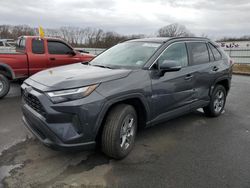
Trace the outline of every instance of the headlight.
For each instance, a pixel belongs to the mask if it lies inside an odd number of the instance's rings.
[[[72,89],[64,90],[49,92],[46,94],[49,96],[53,103],[57,103],[69,101],[74,100],[80,99],[85,97],[89,95],[95,90],[98,85],[96,83],[95,85],[87,86],[85,87]]]

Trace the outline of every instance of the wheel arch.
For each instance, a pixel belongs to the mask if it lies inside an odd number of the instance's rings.
[[[8,65],[0,62],[0,72],[2,72],[7,78],[11,80],[15,79],[15,74],[11,67]]]
[[[230,85],[231,81],[228,77],[223,77],[218,79],[214,82],[214,83],[210,90],[210,96],[211,96],[214,89],[216,85],[222,85],[226,90],[227,95],[230,89]]]
[[[96,127],[95,130],[96,140],[100,140],[99,139],[101,136],[103,128],[103,126],[106,120],[107,116],[112,108],[120,104],[126,104],[130,105],[134,107],[137,113],[138,119],[138,125],[139,129],[145,127],[147,121],[149,120],[150,116],[150,109],[148,104],[144,98],[141,94],[132,94],[124,97],[120,97],[110,100],[108,100],[101,111],[100,116],[100,117],[97,121]]]

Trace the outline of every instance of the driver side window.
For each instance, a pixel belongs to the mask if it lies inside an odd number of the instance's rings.
[[[67,55],[73,50],[70,47],[63,43],[59,41],[48,41],[48,48],[49,54]]]
[[[185,67],[188,66],[188,60],[187,51],[185,43],[175,43],[171,45],[163,52],[163,54],[159,57],[158,61],[158,65],[162,64],[163,62],[163,61],[167,60],[172,61],[176,61],[181,67]]]

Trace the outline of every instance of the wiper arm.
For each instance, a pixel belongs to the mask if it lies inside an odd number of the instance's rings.
[[[89,65],[89,62],[87,61],[83,62],[80,62],[84,65]]]
[[[104,65],[95,64],[95,65],[90,64],[90,65],[99,67],[104,68],[113,69],[111,67]]]

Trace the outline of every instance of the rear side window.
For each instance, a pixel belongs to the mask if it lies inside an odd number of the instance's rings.
[[[44,44],[44,40],[42,39],[33,39],[32,42],[32,53],[37,54],[43,54],[45,53]]]
[[[188,65],[188,60],[187,51],[185,43],[175,43],[168,47],[159,58],[158,61],[158,65],[159,65],[164,62],[163,61],[167,60],[172,61],[176,61],[180,66],[184,67]]]
[[[217,61],[222,59],[222,56],[218,49],[211,44],[209,42],[209,46],[212,51],[213,55],[214,55],[214,59]]]
[[[202,42],[189,42],[187,43],[188,47],[191,61],[190,63],[191,65],[195,65],[207,63],[209,62],[209,55],[206,43]]]
[[[17,49],[24,50],[26,45],[26,39],[24,38],[20,38],[19,40],[18,38],[17,45]]]
[[[4,46],[3,42],[0,41],[0,46]]]
[[[68,54],[73,50],[70,47],[63,43],[59,41],[48,41],[48,50],[50,54]]]

